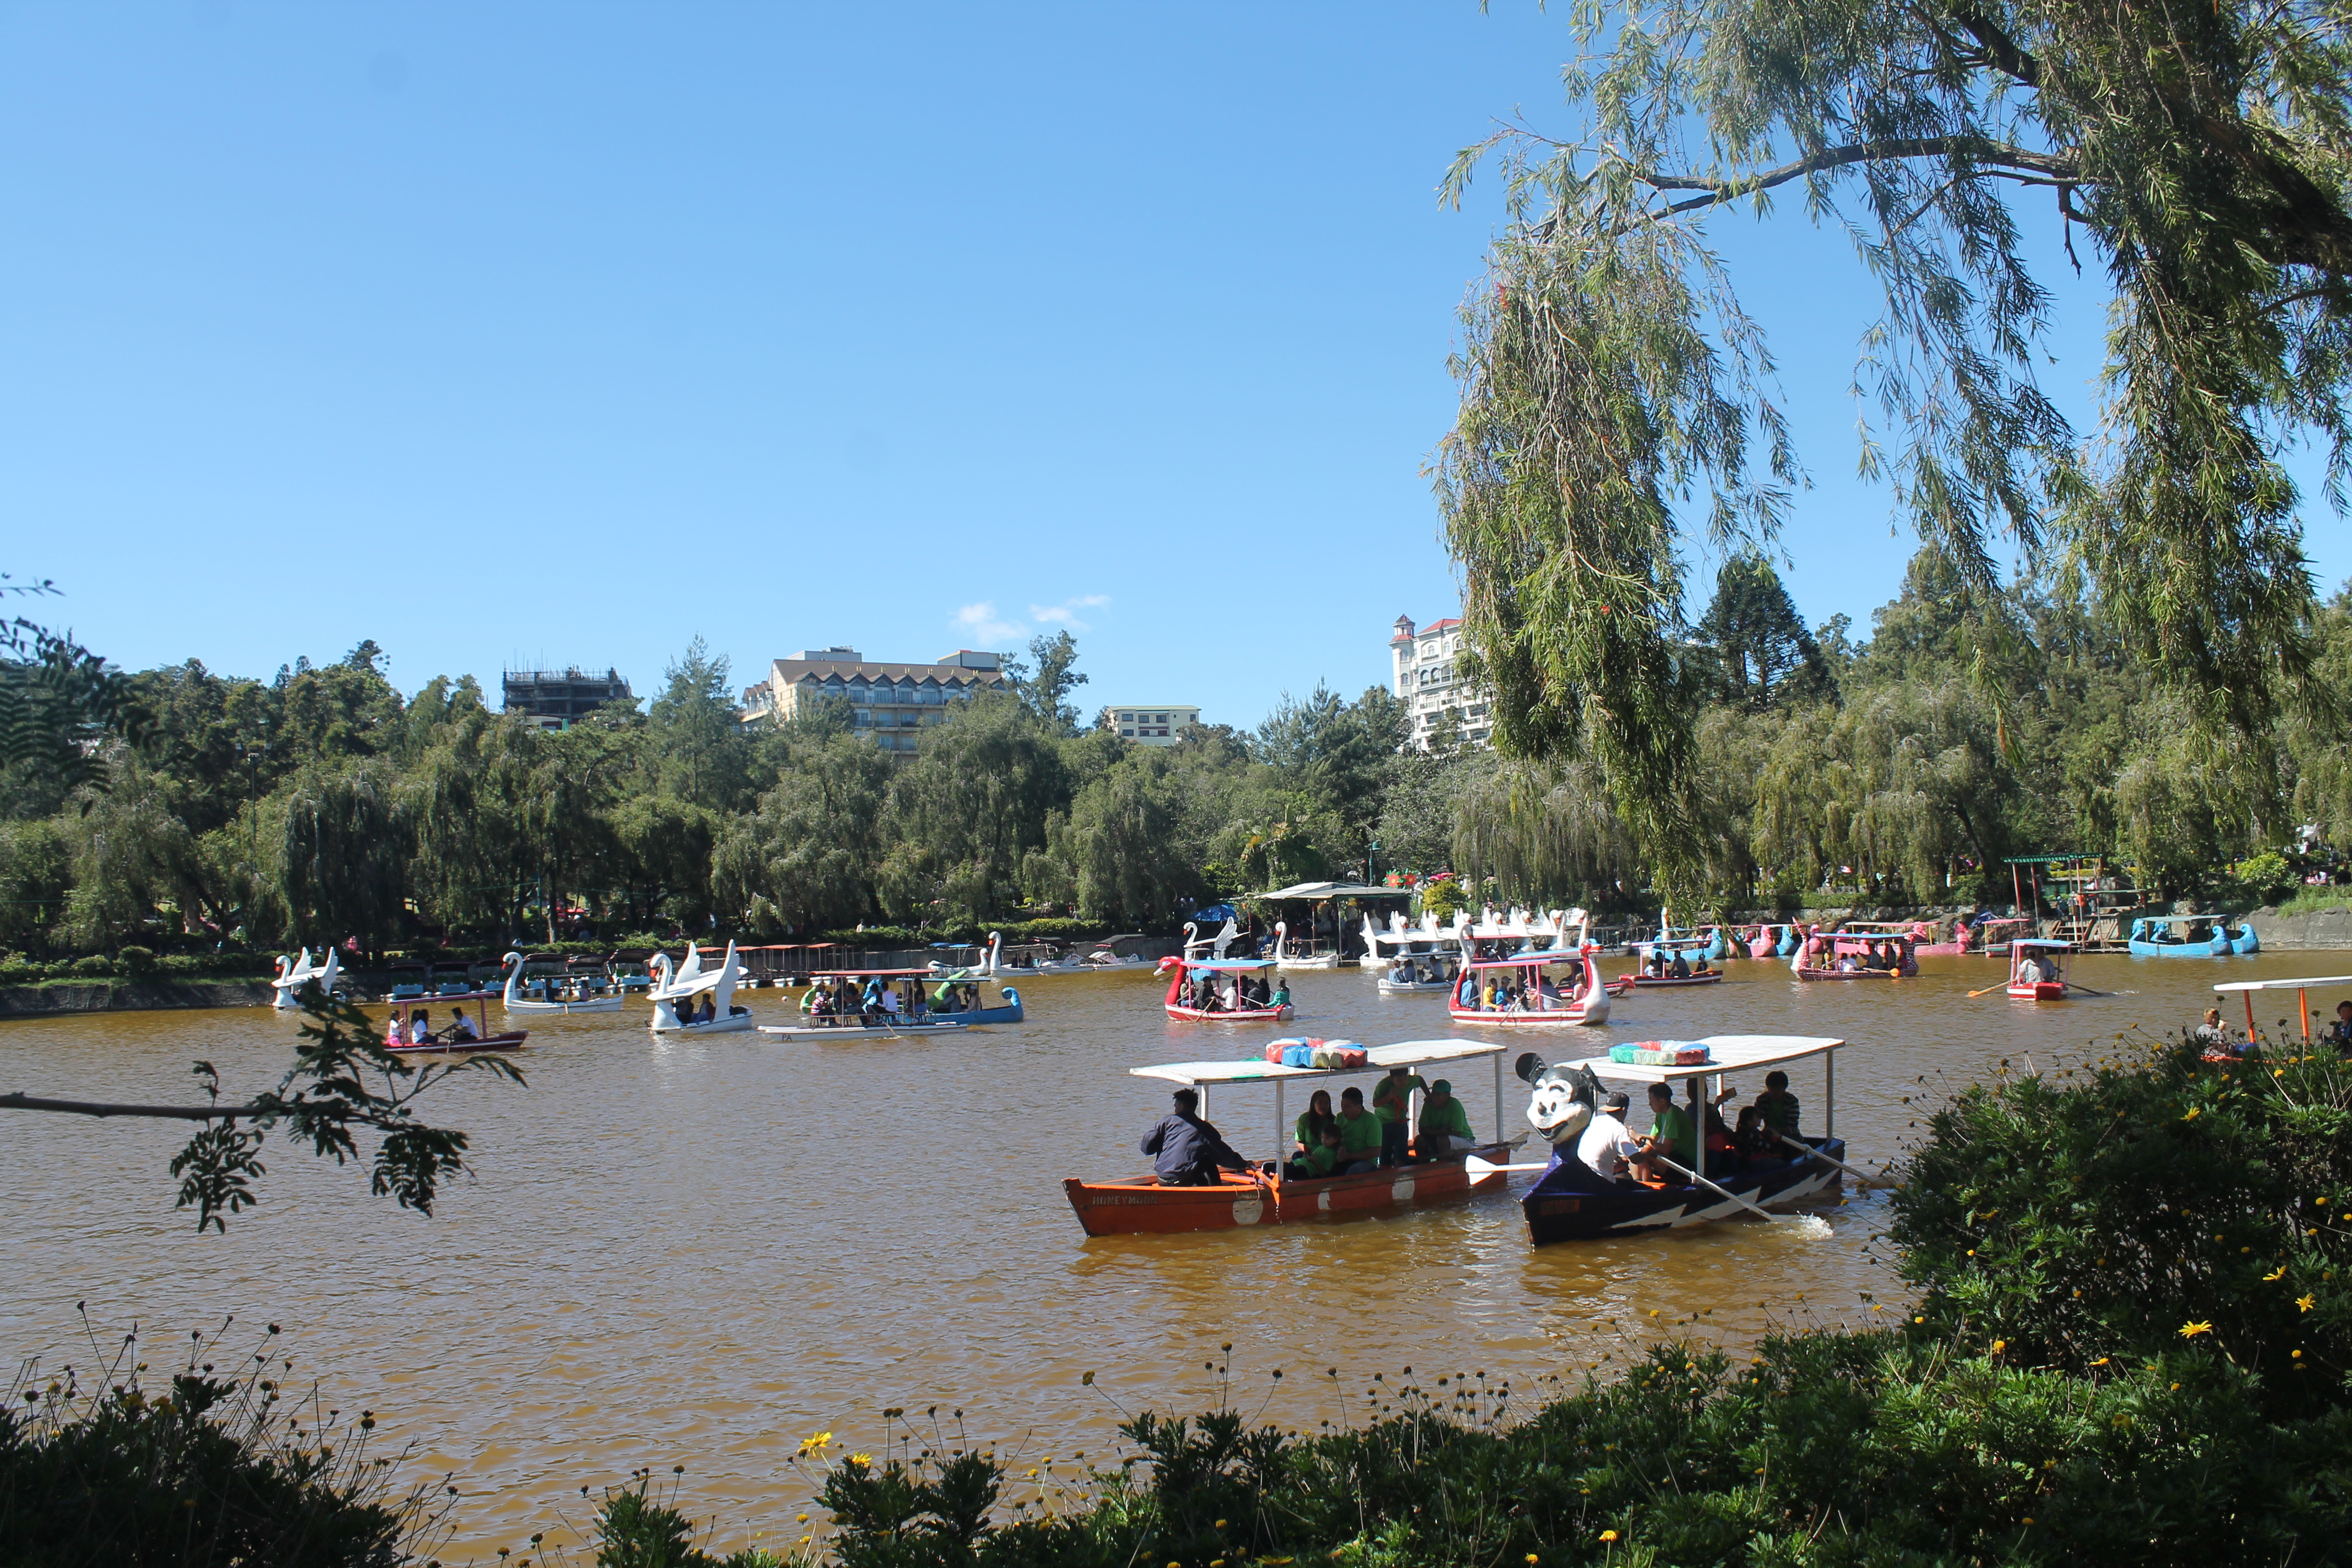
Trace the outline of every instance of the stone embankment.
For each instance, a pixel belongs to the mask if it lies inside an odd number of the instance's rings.
[[[2259,938],[2263,951],[2352,951],[2352,904],[2304,913],[2284,916],[2272,907],[2255,910],[2247,918]]]
[[[0,987],[0,1018],[103,1011],[234,1007],[268,1005],[274,990],[268,982],[203,982],[156,980],[144,982],[99,981]]]

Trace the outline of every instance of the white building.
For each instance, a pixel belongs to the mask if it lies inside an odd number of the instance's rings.
[[[1165,704],[1116,705],[1103,708],[1097,724],[1145,745],[1171,746],[1177,744],[1185,727],[1200,722],[1200,709],[1195,706]]]
[[[1007,689],[997,654],[960,649],[931,665],[866,662],[854,648],[837,647],[801,651],[795,658],[773,660],[767,679],[745,689],[741,721],[748,725],[770,721],[785,721],[803,715],[826,698],[842,698],[853,705],[853,723],[860,735],[870,735],[878,747],[901,760],[919,754],[919,729],[942,721],[951,705],[983,691]]]
[[[1492,744],[1489,694],[1459,677],[1456,667],[1462,638],[1460,619],[1448,617],[1418,629],[1410,616],[1399,616],[1391,642],[1394,694],[1407,708],[1410,746],[1428,751],[1433,731],[1443,726],[1449,713],[1460,742],[1482,746]]]

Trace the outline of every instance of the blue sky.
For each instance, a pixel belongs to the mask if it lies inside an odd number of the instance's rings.
[[[43,615],[129,667],[199,657],[217,671],[266,675],[299,652],[322,660],[373,637],[400,684],[548,663],[617,664],[643,692],[698,634],[750,681],[771,658],[829,643],[907,660],[1073,628],[1092,681],[1082,701],[1197,701],[1212,721],[1255,722],[1282,691],[1384,680],[1389,623],[1450,613],[1457,602],[1423,465],[1450,418],[1454,313],[1496,219],[1493,181],[1458,215],[1433,195],[1450,154],[1516,108],[1556,128],[1565,22],[1523,0],[1227,5],[262,5],[0,8],[0,321],[10,374],[0,379],[0,569],[60,584]],[[1842,240],[1808,232],[1792,206],[1771,227],[1719,220],[1778,348],[1813,489],[1788,532],[1791,588],[1809,618],[1867,614],[1894,591],[1912,542],[1891,532],[1886,493],[1856,484],[1849,375],[1867,290]],[[2086,289],[2052,384],[2078,411],[2095,364],[2095,294]],[[2338,522],[2319,514],[2312,546],[2326,585],[2352,567]]]

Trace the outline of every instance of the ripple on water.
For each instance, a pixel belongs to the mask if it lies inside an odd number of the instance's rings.
[[[286,1324],[296,1376],[324,1376],[335,1403],[379,1406],[423,1474],[456,1470],[467,1493],[459,1547],[481,1552],[581,1512],[578,1489],[682,1463],[695,1510],[746,1529],[794,1510],[808,1490],[788,1461],[812,1430],[873,1447],[884,1405],[963,1411],[971,1433],[1040,1453],[1107,1452],[1122,1407],[1198,1405],[1221,1391],[1294,1427],[1361,1413],[1370,1374],[1482,1373],[1519,1391],[1672,1331],[1741,1347],[1772,1327],[1864,1318],[1862,1291],[1895,1302],[1900,1284],[1868,1255],[1885,1200],[1858,1196],[1822,1236],[1751,1223],[1534,1250],[1507,1198],[1371,1221],[1191,1237],[1085,1239],[1058,1192],[1062,1176],[1136,1170],[1135,1141],[1165,1109],[1165,1085],[1127,1075],[1138,1064],[1247,1054],[1272,1031],[1171,1025],[1148,975],[1053,976],[1027,988],[1034,1019],[1019,1030],[953,1041],[774,1046],[755,1036],[653,1041],[638,1013],[534,1021],[526,1089],[454,1084],[437,1116],[472,1133],[479,1180],[451,1189],[430,1221],[365,1197],[365,1177],[277,1149],[260,1207],[202,1239],[171,1205],[174,1129],[13,1116],[0,1229],[39,1269],[13,1269],[0,1300],[6,1351],[54,1363],[85,1353],[73,1303],[87,1298],[103,1332],[138,1319],[154,1344],[225,1316]],[[2222,963],[2084,958],[2077,979],[2126,995],[2042,1007],[1962,995],[1997,971],[1984,961],[1927,960],[1916,984],[1794,986],[1774,963],[1735,963],[1724,986],[1628,997],[1606,1029],[1547,1033],[1530,1047],[1553,1056],[1614,1039],[1755,1031],[1842,1035],[1836,1125],[1865,1163],[1895,1156],[1918,1111],[1899,1102],[1923,1074],[1939,1095],[2028,1050],[2045,1067],[2134,1022],[2168,1029],[2202,1010],[2212,981],[2313,972],[2327,956],[2266,955]],[[275,1079],[294,1026],[259,1011],[108,1015],[0,1023],[10,1088],[147,1101],[185,1093],[188,1062],[209,1058],[235,1087]],[[1298,974],[1299,1029],[1376,1041],[1445,1035],[1443,997],[1381,997],[1366,974]],[[1244,1152],[1268,1152],[1276,1131],[1265,1090],[1219,1089],[1210,1112]],[[1452,1074],[1478,1123],[1494,1116],[1492,1078],[1478,1067]],[[1794,1084],[1818,1127],[1821,1068],[1807,1067]]]

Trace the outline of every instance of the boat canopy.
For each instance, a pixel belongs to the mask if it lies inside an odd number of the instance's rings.
[[[1249,901],[1318,901],[1339,899],[1410,900],[1415,894],[1412,889],[1323,881],[1297,884],[1275,891],[1244,896]]]
[[[1545,964],[1581,963],[1583,955],[1579,951],[1546,949],[1503,958],[1472,960],[1465,967],[1472,969],[1516,969]]]
[[[1570,1063],[1551,1064],[1560,1069],[1590,1068],[1598,1077],[1645,1082],[1670,1082],[1775,1066],[1832,1053],[1847,1043],[1840,1038],[1741,1035],[1710,1037],[1685,1043],[1706,1046],[1713,1059],[1706,1064],[1688,1066],[1655,1066],[1617,1062],[1605,1056]]]
[[[1251,973],[1276,967],[1274,959],[1223,959],[1206,960],[1177,959],[1177,963],[1188,971],[1227,973]]]
[[[2136,923],[2157,925],[2186,926],[2199,923],[2213,926],[2226,927],[2232,923],[2231,917],[2221,914],[2188,914],[2147,915],[2132,914],[2132,918]]]
[[[928,969],[866,969],[862,970],[831,970],[812,974],[812,980],[887,978],[934,978],[937,972]]]
[[[1350,1068],[1318,1068],[1286,1066],[1262,1060],[1187,1062],[1130,1068],[1130,1075],[1195,1086],[1356,1076],[1397,1066],[1416,1067],[1501,1055],[1507,1047],[1472,1040],[1444,1039],[1405,1042],[1367,1048],[1368,1066]]]
[[[2327,985],[2352,985],[2352,976],[2326,976],[2219,983],[2212,987],[2215,992],[2249,992],[2269,990],[2299,990]]]
[[[2061,938],[2014,938],[2010,944],[2013,951],[2021,949],[2043,949],[2056,951],[2071,951],[2074,943]]]

